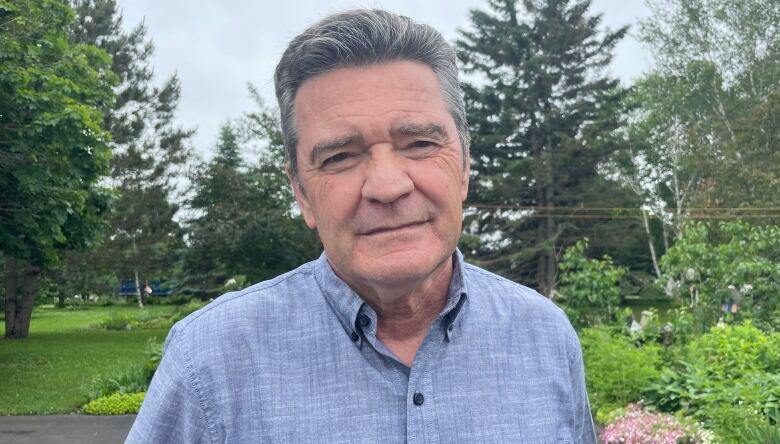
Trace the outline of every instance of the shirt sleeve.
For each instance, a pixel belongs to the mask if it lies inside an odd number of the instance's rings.
[[[574,416],[573,420],[574,442],[586,444],[597,444],[595,428],[589,404],[584,373],[584,367],[580,343],[576,333],[571,329],[573,343],[570,360],[570,371],[572,383],[572,392],[574,404]]]
[[[125,442],[130,444],[143,443],[207,443],[212,442],[208,420],[200,393],[195,385],[195,380],[192,376],[191,362],[177,340],[176,327],[173,328],[166,341],[162,359],[154,375],[142,406]]]

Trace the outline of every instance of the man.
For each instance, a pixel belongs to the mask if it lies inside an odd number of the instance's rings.
[[[328,17],[292,40],[274,74],[287,156],[287,172],[307,226],[317,231],[325,250],[321,258],[275,279],[224,296],[177,324],[168,336],[163,359],[127,442],[479,442],[592,443],[596,441],[585,390],[579,341],[562,311],[533,291],[463,262],[457,248],[469,178],[468,135],[453,50],[434,29],[383,11],[358,10]]]

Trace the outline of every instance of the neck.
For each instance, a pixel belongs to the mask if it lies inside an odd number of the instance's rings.
[[[405,363],[410,366],[418,348],[427,334],[431,324],[441,312],[446,304],[448,291],[453,271],[451,255],[437,267],[434,272],[422,279],[413,282],[395,283],[380,285],[356,285],[345,280],[375,311],[378,317],[377,337]]]

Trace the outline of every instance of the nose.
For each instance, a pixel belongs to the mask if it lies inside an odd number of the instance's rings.
[[[370,158],[367,167],[365,180],[362,189],[362,196],[369,201],[387,204],[392,203],[402,197],[411,193],[415,185],[404,168],[403,161],[392,147],[376,147],[371,152]]]

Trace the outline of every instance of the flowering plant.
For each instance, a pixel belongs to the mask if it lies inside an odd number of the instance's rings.
[[[600,435],[601,441],[606,444],[709,444],[714,440],[711,432],[702,429],[695,424],[687,423],[671,415],[655,413],[645,410],[641,403],[628,405],[625,413],[603,429]]]

